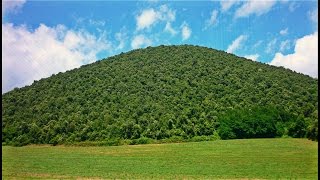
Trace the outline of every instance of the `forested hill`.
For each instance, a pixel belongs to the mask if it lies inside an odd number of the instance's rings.
[[[239,138],[274,137],[288,136],[295,137],[306,137],[317,140],[318,132],[318,80],[280,67],[276,67],[242,58],[225,52],[203,47],[187,45],[179,46],[161,46],[135,50],[117,55],[64,73],[60,73],[33,83],[32,85],[11,91],[2,95],[2,140],[3,144],[22,145],[33,143],[45,143],[58,144],[91,141],[135,140],[158,139],[193,139],[219,136],[224,139]]]

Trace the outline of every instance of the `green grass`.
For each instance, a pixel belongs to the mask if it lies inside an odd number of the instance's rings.
[[[19,179],[23,178],[34,179],[42,178],[47,179],[116,179],[195,179],[289,179],[317,179],[318,170],[318,142],[302,139],[283,138],[281,139],[257,139],[235,140],[221,140],[205,142],[163,144],[133,145],[117,146],[95,147],[42,146],[30,146],[18,147],[2,146],[2,179]]]

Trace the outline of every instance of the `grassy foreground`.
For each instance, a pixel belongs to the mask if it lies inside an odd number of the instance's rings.
[[[289,139],[264,139],[222,140],[206,142],[164,144],[133,145],[119,146],[97,147],[37,146],[14,147],[6,146],[2,147],[2,179],[19,179],[23,178],[34,179],[115,179],[149,179],[153,178],[158,179],[240,179],[317,179],[318,170],[318,142],[302,139]]]

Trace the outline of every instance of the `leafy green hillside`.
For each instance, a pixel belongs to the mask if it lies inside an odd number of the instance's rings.
[[[200,136],[219,136],[224,139],[284,136],[318,138],[318,80],[286,69],[256,62],[217,50],[198,46],[182,45],[180,46],[161,46],[135,50],[108,58],[67,72],[54,75],[49,78],[38,81],[29,86],[11,91],[2,95],[2,142],[7,144],[22,145],[32,143],[49,143],[56,144],[86,141],[109,141],[125,139],[165,139],[169,138],[188,139]]]

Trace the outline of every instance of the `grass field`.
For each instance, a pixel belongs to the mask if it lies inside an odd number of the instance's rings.
[[[19,179],[23,178],[34,179],[116,179],[221,179],[317,179],[318,170],[318,143],[304,139],[283,138],[280,139],[221,140],[208,142],[163,144],[136,145],[97,147],[38,146],[13,147],[7,146],[2,147],[2,179]]]

